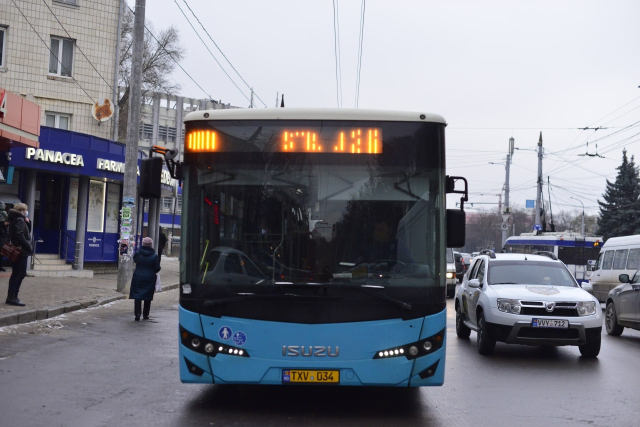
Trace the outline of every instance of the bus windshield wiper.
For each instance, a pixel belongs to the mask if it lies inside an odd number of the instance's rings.
[[[373,291],[373,289],[380,289],[385,290],[385,286],[375,285],[370,285],[365,284],[361,285],[353,286],[348,286],[348,288],[357,289],[379,298],[390,302],[406,310],[412,310],[412,305],[403,301],[397,299],[389,296],[385,294],[378,293]],[[341,286],[344,287],[344,285]]]
[[[206,306],[211,306],[229,303],[232,302],[244,300],[259,299],[285,299],[290,298],[313,299],[337,299],[333,297],[313,295],[306,295],[287,293],[282,294],[278,293],[235,293],[233,297],[225,298],[217,300],[205,300],[203,304]]]
[[[388,296],[387,295],[375,292],[372,290],[378,289],[385,290],[385,287],[380,285],[373,285],[363,284],[359,285],[339,284],[313,283],[306,283],[280,282],[275,284],[278,286],[296,286],[317,287],[338,289],[343,288],[360,290],[378,298],[386,300],[406,310],[411,310],[412,308],[411,304],[402,301]]]

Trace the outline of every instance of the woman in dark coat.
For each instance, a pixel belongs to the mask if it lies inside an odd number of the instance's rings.
[[[26,204],[18,203],[10,211],[8,215],[9,221],[9,237],[12,244],[21,248],[22,252],[20,258],[12,263],[12,273],[9,282],[8,294],[6,304],[17,306],[26,306],[18,299],[18,295],[21,284],[26,275],[28,257],[33,254],[31,242],[31,224],[28,218],[28,208]]]
[[[150,306],[155,290],[156,278],[156,274],[161,270],[159,257],[155,252],[153,248],[153,240],[146,236],[142,241],[142,246],[139,251],[135,253],[133,258],[136,265],[135,270],[133,274],[129,298],[135,300],[134,307],[135,321],[139,321],[141,312],[145,321],[149,319]],[[144,310],[142,310],[142,301],[144,301]]]

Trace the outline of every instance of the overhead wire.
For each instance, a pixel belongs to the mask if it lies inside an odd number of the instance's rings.
[[[364,30],[365,18],[366,4],[366,0],[362,0],[361,13],[360,28],[359,41],[358,60],[357,69],[356,90],[356,94],[355,107],[358,108],[359,104],[359,99],[361,76],[362,60],[363,46]]]
[[[243,82],[256,96],[265,107],[267,107],[266,103],[263,101],[253,89],[245,80],[240,74],[214,40],[197,16],[193,11],[189,5],[186,0],[183,0],[184,3],[189,10],[195,18],[214,45],[227,62],[240,78]],[[174,0],[180,9],[184,16],[184,13],[178,4],[176,0]],[[216,60],[220,66],[222,69],[222,65]],[[231,80],[231,78],[227,73],[227,75]]]
[[[189,24],[203,44],[214,60],[220,67],[224,73],[243,96],[249,101],[251,101],[249,97],[248,97],[231,77],[213,54],[205,42],[200,35],[176,0],[173,0]]]
[[[333,0],[333,19],[334,41],[334,48],[335,66],[336,88],[336,99],[338,108],[342,107],[341,106],[340,101],[340,87],[339,76],[338,72],[339,68],[338,49],[337,27],[336,4],[336,0]]]

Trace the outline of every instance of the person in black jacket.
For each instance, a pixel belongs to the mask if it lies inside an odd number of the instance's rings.
[[[156,274],[161,270],[159,257],[155,252],[153,248],[153,240],[146,236],[142,241],[142,247],[135,253],[133,258],[136,265],[133,275],[130,291],[130,299],[135,299],[134,308],[135,322],[140,320],[141,310],[144,319],[148,321],[151,303],[155,290],[156,278]],[[144,301],[144,309],[142,312],[142,301]]]
[[[8,294],[6,304],[18,306],[26,306],[18,299],[18,295],[21,284],[26,275],[28,257],[33,254],[33,249],[31,243],[31,223],[28,217],[28,208],[26,204],[18,203],[10,210],[8,215],[9,221],[9,238],[12,244],[21,248],[22,252],[20,258],[16,261],[12,262],[12,273],[9,282]]]
[[[162,255],[167,243],[167,237],[162,228],[161,226],[159,229],[158,254],[161,263],[161,261]]]

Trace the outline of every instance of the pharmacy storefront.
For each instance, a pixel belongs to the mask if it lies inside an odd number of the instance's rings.
[[[36,253],[58,254],[69,261],[73,259],[77,224],[86,226],[84,250],[84,262],[117,262],[117,246],[125,155],[125,145],[84,134],[41,126],[40,144],[38,148],[30,147],[12,147],[8,159],[0,159],[0,166],[11,172],[12,180],[0,185],[0,193],[15,194],[18,199],[28,204],[34,226],[34,235],[37,241]],[[86,207],[86,217],[79,221],[78,215],[83,202]],[[86,193],[86,198],[78,199],[81,193]]]

